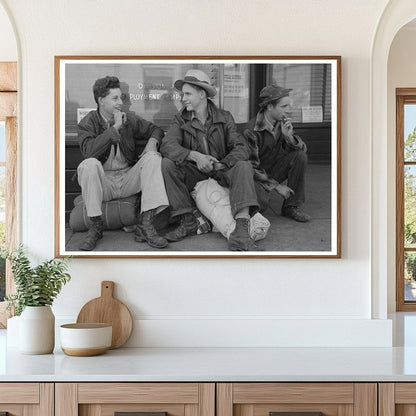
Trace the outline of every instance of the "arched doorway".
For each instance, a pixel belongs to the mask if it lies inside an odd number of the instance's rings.
[[[372,210],[372,235],[371,239],[372,269],[372,317],[378,319],[386,319],[388,310],[386,299],[391,299],[395,292],[395,169],[395,160],[389,152],[391,140],[395,140],[389,134],[389,121],[393,115],[389,113],[388,68],[389,51],[393,40],[400,28],[416,17],[416,5],[413,0],[399,0],[389,3],[380,19],[373,45],[371,60],[371,100],[372,174],[372,192],[371,196]],[[393,311],[389,301],[389,312]]]

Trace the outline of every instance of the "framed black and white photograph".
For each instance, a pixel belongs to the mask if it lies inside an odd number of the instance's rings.
[[[337,56],[280,57],[266,56],[220,57],[159,57],[55,56],[55,158],[56,162],[55,233],[55,256],[60,257],[70,255],[82,257],[179,257],[270,258],[277,257],[310,258],[339,258],[341,254],[341,58]]]

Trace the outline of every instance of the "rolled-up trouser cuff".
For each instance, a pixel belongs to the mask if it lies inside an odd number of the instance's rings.
[[[248,207],[250,216],[254,215],[259,211],[260,207],[256,198],[253,200],[249,200],[244,202],[240,202],[236,204],[234,204],[231,208],[232,216],[235,217],[235,215],[243,209]]]

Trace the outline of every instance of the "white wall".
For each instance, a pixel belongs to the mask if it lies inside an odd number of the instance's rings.
[[[388,309],[393,312],[396,306],[395,301],[396,290],[395,285],[395,270],[396,266],[395,257],[395,252],[396,248],[394,235],[396,231],[395,222],[395,207],[396,185],[395,178],[396,156],[396,121],[395,117],[396,113],[396,88],[416,87],[416,56],[415,52],[416,32],[416,26],[403,28],[398,32],[393,41],[390,49],[388,65],[388,149],[387,147],[388,161],[387,168],[388,176],[389,226],[388,233],[392,238],[388,238],[389,244],[389,257],[388,280],[389,284]]]
[[[387,305],[385,292],[377,297],[377,310],[373,309],[372,286],[371,148],[370,129],[370,59],[374,33],[388,0],[299,0],[295,3],[280,0],[188,2],[184,0],[146,1],[124,0],[114,3],[109,0],[41,0],[0,0],[9,8],[21,41],[20,83],[21,97],[20,117],[21,197],[21,239],[37,256],[52,257],[54,252],[54,55],[240,55],[341,55],[342,62],[342,259],[254,259],[250,260],[180,259],[73,259],[71,269],[72,279],[55,303],[54,310],[60,320],[72,320],[86,301],[99,295],[100,280],[116,281],[116,296],[126,303],[137,320],[135,334],[129,345],[385,345],[391,344],[390,324],[386,319]]]
[[[12,25],[10,20],[4,8],[0,6],[0,61],[18,61],[18,54],[16,40]]]

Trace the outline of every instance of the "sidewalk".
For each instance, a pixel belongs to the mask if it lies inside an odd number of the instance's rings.
[[[258,241],[257,245],[260,251],[329,251],[331,247],[331,203],[330,165],[309,165],[306,177],[306,200],[303,210],[313,218],[309,223],[299,223],[279,215],[283,199],[274,192],[271,207],[263,215],[270,221],[271,225],[267,237],[263,240]],[[104,237],[98,243],[95,251],[139,251],[143,252],[152,251],[162,252],[177,251],[201,251],[227,251],[227,240],[219,233],[212,233],[189,237],[177,243],[170,243],[167,248],[160,250],[153,249],[145,243],[138,243],[134,241],[134,233],[127,233],[119,229],[118,231],[104,231]],[[66,251],[76,251],[87,233],[74,233],[67,227],[66,234]]]

